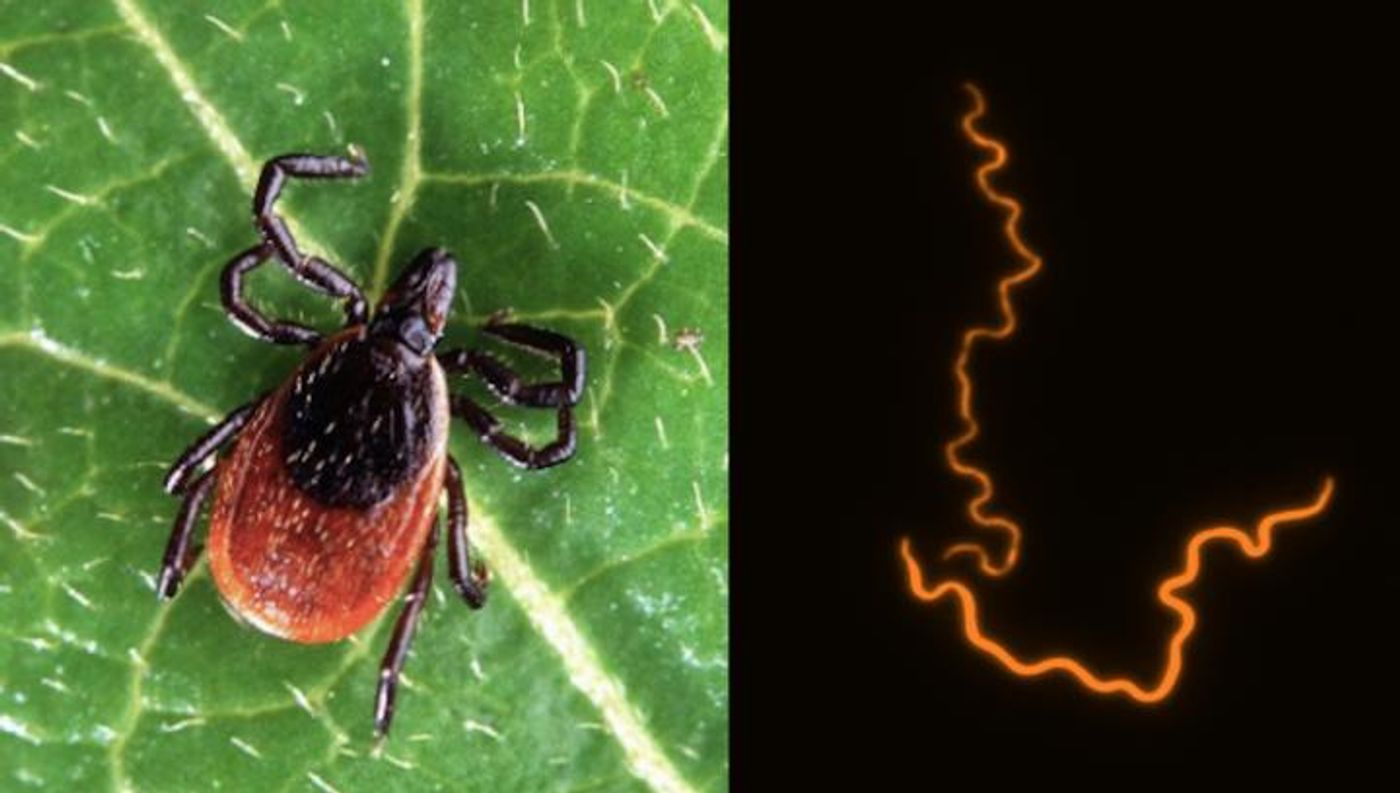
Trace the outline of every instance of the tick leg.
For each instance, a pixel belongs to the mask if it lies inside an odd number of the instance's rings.
[[[454,350],[442,353],[438,360],[450,372],[472,371],[482,377],[495,394],[508,404],[535,407],[557,407],[561,405],[576,406],[582,395],[586,371],[586,357],[584,351],[570,338],[554,332],[519,324],[489,323],[481,330],[532,352],[558,358],[561,369],[561,381],[541,384],[525,384],[519,375],[493,355],[479,350]]]
[[[352,146],[350,158],[304,154],[291,154],[279,156],[264,164],[254,196],[252,209],[256,226],[266,241],[273,245],[279,257],[290,267],[296,268],[303,258],[283,220],[271,211],[288,177],[317,179],[358,178],[368,173],[368,164],[360,150]]]
[[[449,572],[455,587],[471,608],[478,609],[485,605],[489,580],[487,571],[479,562],[475,565],[471,564],[468,534],[468,513],[461,472],[456,459],[449,455],[446,477],[446,486],[449,504],[448,552]]]
[[[339,269],[317,256],[307,256],[301,262],[300,270],[293,269],[294,274],[301,280],[321,292],[331,297],[345,299],[344,308],[347,324],[364,324],[368,318],[367,303],[358,285]]]
[[[571,406],[577,404],[582,395],[586,369],[586,358],[583,349],[569,337],[552,331],[514,323],[489,322],[481,330],[524,349],[547,356],[559,358],[561,368],[561,385],[564,390],[563,399]]]
[[[578,349],[571,359],[575,368],[566,371],[565,379],[557,382],[533,384],[525,383],[519,375],[497,357],[485,351],[466,349],[458,349],[439,353],[439,361],[445,370],[453,373],[470,372],[479,375],[503,402],[512,405],[546,408],[577,404],[582,393],[584,364],[583,351]]]
[[[272,247],[265,242],[240,253],[226,265],[221,277],[221,296],[225,310],[238,327],[256,338],[276,344],[295,344],[316,345],[321,339],[321,334],[310,328],[295,322],[269,320],[261,312],[249,305],[243,295],[243,275],[261,265],[272,253]]]
[[[433,556],[437,541],[438,527],[435,523],[423,549],[411,589],[406,595],[404,605],[396,621],[388,649],[381,662],[374,717],[375,736],[381,738],[387,735],[393,718],[397,684],[431,584],[433,568]]]
[[[304,154],[289,154],[272,159],[264,165],[253,200],[253,214],[256,227],[277,258],[301,280],[328,295],[345,299],[345,310],[349,324],[363,323],[367,317],[367,306],[359,287],[341,271],[322,259],[303,255],[282,218],[271,210],[288,178],[357,178],[367,174],[369,165],[359,148],[352,148],[350,158]]]
[[[198,556],[200,548],[191,548],[190,541],[202,505],[214,481],[213,472],[209,471],[198,477],[189,487],[178,513],[164,552],[161,570],[156,588],[158,598],[163,599],[173,598]]]
[[[541,447],[532,447],[521,440],[503,432],[501,422],[473,400],[463,395],[453,395],[451,399],[451,411],[453,415],[465,419],[481,439],[513,464],[528,469],[540,469],[563,463],[573,456],[576,446],[576,429],[574,425],[571,408],[565,405],[558,408],[557,431],[556,439]]]
[[[190,474],[200,466],[245,425],[263,397],[259,398],[241,406],[232,411],[220,422],[195,441],[182,453],[169,470],[164,480],[164,489],[171,494],[177,494],[185,491]]]

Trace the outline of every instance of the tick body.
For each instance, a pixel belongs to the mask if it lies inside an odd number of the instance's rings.
[[[210,568],[219,591],[240,616],[272,635],[307,643],[339,640],[357,631],[384,610],[406,579],[433,525],[443,481],[449,411],[445,378],[434,357],[414,361],[391,344],[380,344],[359,326],[332,337],[313,353],[290,380],[260,404],[228,458],[220,466],[208,541]]]
[[[262,241],[234,257],[223,271],[222,296],[227,313],[245,332],[272,343],[306,345],[310,354],[281,386],[237,409],[188,448],[165,476],[166,491],[184,496],[163,559],[157,593],[171,599],[200,554],[192,539],[201,507],[213,493],[208,544],[210,567],[218,592],[234,614],[266,633],[300,643],[332,642],[350,636],[378,617],[410,582],[381,669],[374,713],[375,734],[386,735],[393,717],[397,681],[431,583],[442,493],[447,495],[448,570],[456,590],[473,609],[485,605],[487,573],[470,559],[466,502],[460,468],[446,449],[451,418],[462,418],[482,440],[515,465],[536,470],[569,460],[577,443],[572,411],[581,396],[585,374],[584,353],[571,339],[543,329],[494,321],[483,329],[487,334],[558,361],[562,377],[556,382],[526,383],[498,358],[476,349],[436,351],[455,290],[458,264],[448,252],[433,247],[418,254],[370,314],[359,288],[333,265],[302,253],[273,206],[287,177],[342,178],[363,176],[369,166],[354,148],[349,158],[289,154],[266,163],[254,198],[253,214]],[[315,290],[345,301],[346,327],[328,337],[300,324],[269,319],[243,299],[242,276],[271,258]],[[449,376],[479,376],[503,403],[556,410],[557,437],[536,448],[503,432],[500,422],[472,398],[450,394]]]

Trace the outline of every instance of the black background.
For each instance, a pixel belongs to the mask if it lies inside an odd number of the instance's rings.
[[[910,17],[882,6],[856,21],[786,7],[771,19],[737,14],[733,64],[733,727],[736,789],[860,776],[875,790],[906,780],[936,786],[954,772],[1043,773],[1046,764],[1235,763],[1242,768],[1305,760],[1384,765],[1395,731],[1375,719],[1395,709],[1392,648],[1400,524],[1385,499],[1394,478],[1394,405],[1397,139],[1379,19],[1192,12],[1025,14],[1011,7]],[[942,467],[942,445],[957,432],[950,367],[961,330],[995,320],[994,282],[1017,264],[1001,237],[1002,214],[977,196],[971,174],[984,155],[959,134],[968,78],[981,85],[990,107],[982,129],[1007,143],[1013,159],[995,183],[1027,205],[1023,233],[1047,269],[1012,298],[1024,325],[1012,342],[979,347],[972,368],[984,434],[966,453],[998,480],[997,506],[1026,527],[1022,564],[1005,580],[978,584],[985,628],[1025,658],[1069,652],[1096,670],[1155,682],[1175,620],[1152,596],[1191,532],[1220,522],[1250,527],[1261,514],[1310,501],[1326,473],[1338,479],[1334,505],[1322,519],[1282,529],[1265,560],[1249,562],[1230,545],[1208,550],[1202,579],[1186,593],[1201,614],[1177,692],[1157,707],[1089,694],[1063,676],[1017,679],[965,645],[953,603],[921,604],[909,596],[896,544],[911,535],[932,577],[940,549],[972,532],[960,509],[972,490]]]

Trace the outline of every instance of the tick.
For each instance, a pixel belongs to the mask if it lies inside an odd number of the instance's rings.
[[[460,467],[446,448],[451,417],[462,418],[488,446],[522,469],[542,469],[571,459],[577,445],[572,409],[579,401],[585,378],[585,353],[571,338],[546,330],[492,319],[481,330],[496,338],[558,361],[559,381],[528,384],[495,355],[472,349],[437,350],[455,291],[458,262],[443,248],[426,248],[411,261],[370,315],[361,289],[334,265],[301,251],[274,205],[288,178],[345,179],[366,176],[369,162],[352,146],[348,157],[288,154],[265,163],[253,199],[253,217],[261,242],[236,255],[222,270],[221,301],[232,322],[254,337],[274,344],[307,346],[311,351],[283,384],[235,410],[186,449],[164,477],[166,492],[183,496],[164,555],[157,586],[158,598],[173,598],[201,551],[191,540],[201,508],[213,490],[208,545],[210,568],[217,590],[233,614],[262,631],[290,641],[311,644],[344,640],[383,613],[413,573],[380,668],[374,715],[375,736],[386,737],[393,717],[397,682],[430,588],[438,536],[440,494],[447,490],[447,570],[456,590],[473,610],[484,606],[489,578],[484,567],[470,558],[467,504]],[[316,292],[344,301],[345,325],[329,336],[295,322],[269,319],[244,298],[243,276],[271,258]],[[470,397],[449,392],[448,375],[478,376],[504,404],[556,410],[557,436],[538,448],[504,432],[500,421]]]

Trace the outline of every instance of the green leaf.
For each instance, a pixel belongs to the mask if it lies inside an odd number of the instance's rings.
[[[727,787],[727,12],[718,1],[386,2],[0,0],[0,787],[137,790],[703,790]],[[152,580],[178,502],[160,492],[163,468],[212,421],[287,377],[301,354],[241,335],[219,309],[218,271],[231,255],[256,241],[247,207],[261,160],[288,151],[340,153],[349,142],[363,146],[374,168],[366,181],[292,183],[282,204],[303,247],[339,263],[376,298],[399,265],[424,246],[445,245],[461,259],[460,296],[444,346],[491,346],[473,330],[496,310],[576,336],[591,356],[577,459],[545,472],[517,472],[456,425],[451,446],[467,473],[474,541],[493,573],[492,602],[472,613],[452,591],[441,568],[408,664],[393,735],[379,756],[372,751],[371,701],[394,610],[350,642],[304,647],[244,629],[225,613],[202,564],[173,604],[157,603]],[[334,328],[339,310],[269,265],[252,277],[254,299],[270,313]],[[538,441],[553,431],[550,413],[497,407],[510,427]],[[532,378],[548,377],[547,364],[514,358]]]

